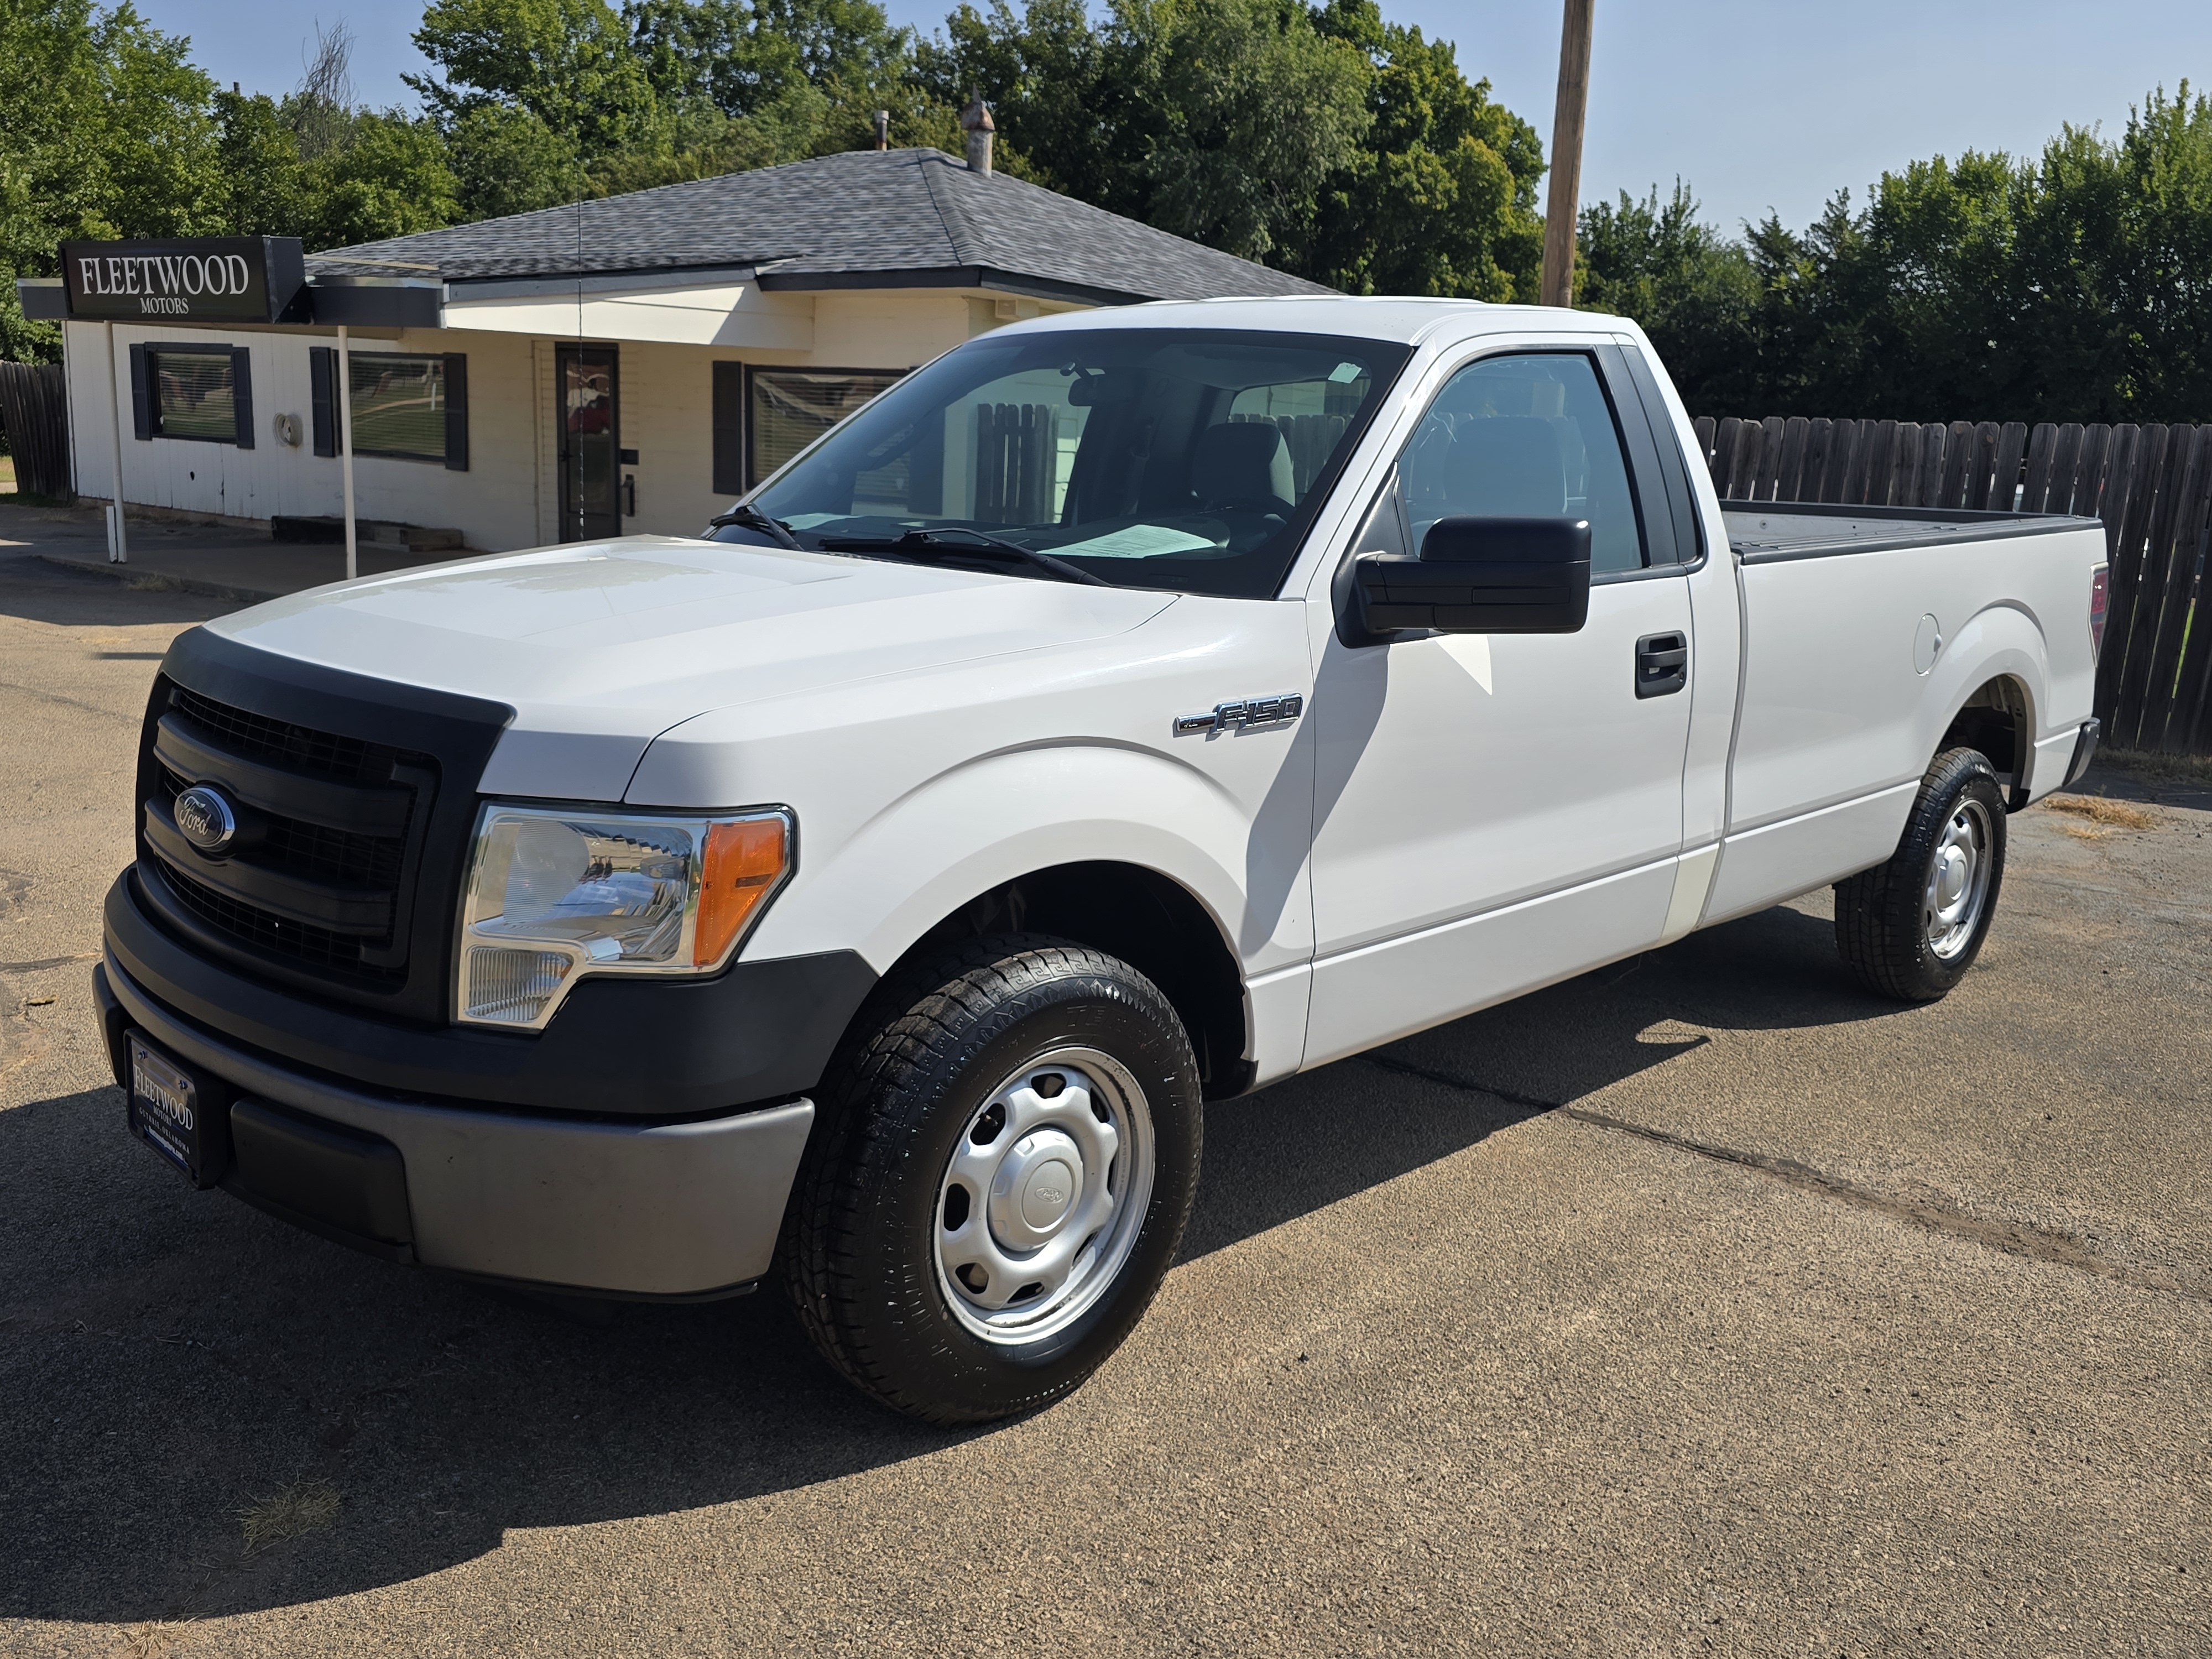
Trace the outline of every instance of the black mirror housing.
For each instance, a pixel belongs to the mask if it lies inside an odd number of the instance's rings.
[[[1370,636],[1408,630],[1513,634],[1579,632],[1586,622],[1589,596],[1590,527],[1587,520],[1565,517],[1464,517],[1440,519],[1426,533],[1419,558],[1370,553],[1356,561],[1355,584],[1364,629]]]

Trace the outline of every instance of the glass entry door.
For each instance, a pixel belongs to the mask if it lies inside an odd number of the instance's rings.
[[[558,344],[556,348],[556,385],[562,402],[558,466],[560,540],[566,542],[613,537],[621,533],[618,489],[618,382],[617,348],[601,345]]]

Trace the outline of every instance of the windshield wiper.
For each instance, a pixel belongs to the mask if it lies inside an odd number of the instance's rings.
[[[833,552],[884,551],[918,556],[929,549],[986,557],[1011,556],[1061,580],[1095,586],[1112,586],[1102,578],[1060,559],[1020,544],[1007,538],[976,530],[957,527],[946,531],[912,530],[897,538],[827,537],[819,543],[823,550]],[[953,538],[974,538],[973,544]]]
[[[780,545],[792,550],[805,550],[786,523],[763,514],[750,506],[741,505],[726,513],[716,515],[708,520],[710,529],[732,525],[754,530],[768,535]]]

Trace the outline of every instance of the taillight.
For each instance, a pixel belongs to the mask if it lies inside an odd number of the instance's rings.
[[[2089,628],[2092,638],[2093,659],[2100,655],[2106,623],[2109,597],[2109,568],[2100,564],[2094,572],[2089,611]]]

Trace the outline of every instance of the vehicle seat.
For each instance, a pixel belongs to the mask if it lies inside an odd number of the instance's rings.
[[[1292,460],[1281,431],[1273,422],[1234,422],[1206,427],[1200,432],[1194,449],[1191,472],[1192,490],[1201,509],[1273,512],[1287,516],[1294,510],[1296,493]]]

